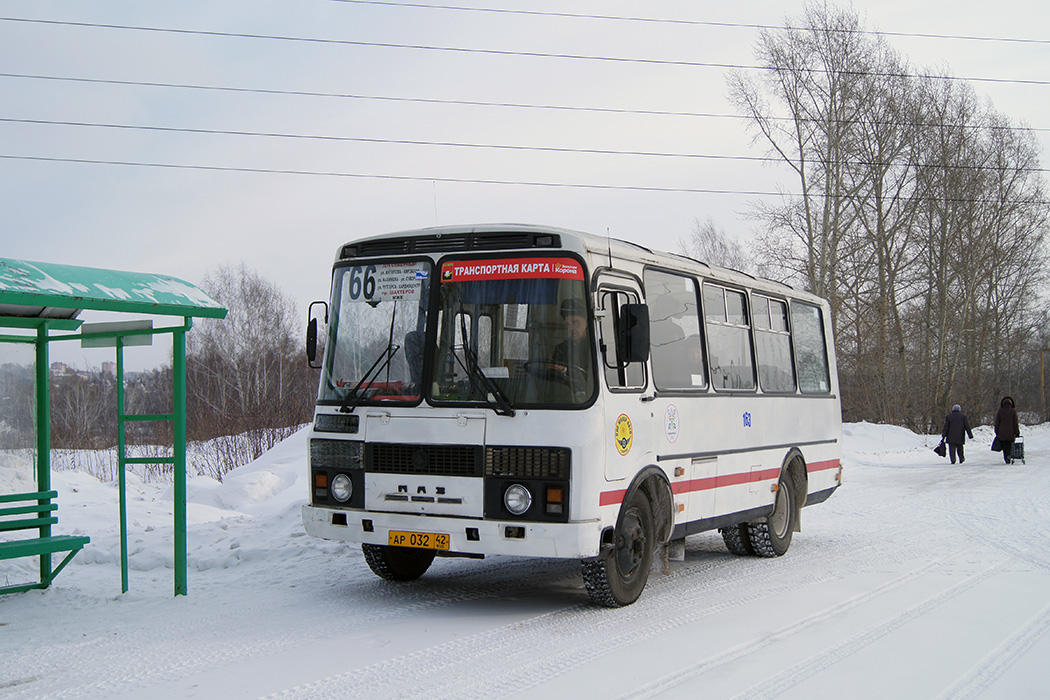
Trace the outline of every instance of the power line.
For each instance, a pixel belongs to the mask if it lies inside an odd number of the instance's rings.
[[[681,153],[606,149],[541,146],[443,141],[396,139],[326,135],[293,134],[287,133],[156,126],[15,118],[0,117],[0,122],[45,125],[106,128],[120,130],[136,130],[198,134],[263,137],[377,144],[425,146],[505,150],[574,154],[631,156],[698,159],[735,160],[766,162],[780,162],[776,159],[757,156],[739,156],[719,154]]]
[[[384,101],[459,106],[473,106],[552,110],[638,115],[738,119],[745,119],[742,115],[680,111],[635,109],[506,102],[389,96],[347,93],[222,86],[146,81],[138,81],[0,72],[0,77],[40,80],[62,81],[116,85],[169,88],[277,95]]]
[[[394,2],[386,0],[328,0],[332,2],[404,8],[445,10],[466,12],[599,20],[727,28],[780,31],[810,31],[804,27],[747,23],[722,22],[671,18],[661,18],[543,11],[430,4],[409,2]],[[864,35],[975,41],[1032,44],[1050,44],[1050,40],[1004,37],[885,31],[881,30],[854,30],[828,29],[832,32]]]
[[[312,97],[458,106],[508,108],[631,115],[742,120],[749,121],[750,117],[734,114],[665,110],[654,110],[528,103],[373,95],[365,94],[241,87],[146,81],[141,81],[0,72],[0,77],[35,80],[72,82],[137,87],[150,87],[300,97]],[[931,124],[908,122],[893,122],[898,125],[923,127],[944,126],[950,128],[988,128],[992,130],[1000,130],[1024,132],[1050,132],[1050,127],[1006,126],[983,127],[979,125]],[[792,117],[770,117],[770,121],[797,121]],[[802,121],[815,121],[804,117]]]
[[[9,123],[51,126],[62,126],[191,134],[256,137],[296,140],[313,140],[335,142],[462,148],[567,154],[719,160],[771,163],[782,163],[783,159],[761,156],[691,153],[612,149],[583,148],[466,142],[379,138],[220,129],[156,126],[75,121],[0,117],[0,123]],[[1045,168],[969,165],[960,165],[957,169],[979,171],[1012,172],[1050,172]],[[893,165],[888,163],[870,161],[849,160],[840,162],[846,165],[867,167]],[[915,163],[899,163],[906,167],[916,167]],[[823,163],[817,159],[805,159],[810,163]]]
[[[602,190],[758,196],[784,196],[781,192],[714,189],[631,185],[605,185],[590,183],[551,182],[468,178],[456,178],[444,176],[422,176],[392,175],[286,169],[253,168],[234,166],[219,166],[97,159],[88,159],[0,154],[0,159],[63,163],[140,167],[246,173],[292,175],[404,181],[438,182],[466,184],[507,185],[560,188],[576,188]]]
[[[254,168],[237,166],[216,166],[102,159],[91,159],[0,154],[0,159],[43,162],[154,168],[181,170],[306,176],[380,180],[516,186],[587,189],[593,190],[691,194],[707,194],[770,197],[799,197],[797,193],[778,191],[725,190],[721,189],[633,185],[606,185],[591,183],[555,182],[428,176],[393,175],[286,169]],[[980,200],[967,198],[938,198],[937,202],[1005,204],[997,199]],[[1050,200],[1025,200],[1025,204],[1045,206],[1050,204]],[[830,195],[810,194],[815,197],[825,197]]]
[[[723,63],[606,56],[519,51],[387,42],[374,42],[344,39],[327,39],[323,38],[210,30],[197,30],[131,25],[8,17],[0,17],[0,21],[100,29],[107,29],[227,38],[253,39],[324,44],[360,47],[404,49],[502,56],[630,63],[728,69],[754,69],[758,67]]]
[[[714,68],[730,70],[773,70],[763,66],[713,62],[559,53],[520,51],[388,42],[372,42],[353,40],[237,32],[225,32],[213,30],[195,30],[106,23],[97,23],[10,17],[0,17],[0,21],[100,29],[107,29],[200,36],[299,42],[360,47],[401,49],[510,57],[543,58],[569,60],[701,68]],[[927,74],[847,72],[847,74],[910,78],[937,78],[950,81],[1029,85],[1050,85],[1050,80],[1016,79],[981,77],[961,77]]]

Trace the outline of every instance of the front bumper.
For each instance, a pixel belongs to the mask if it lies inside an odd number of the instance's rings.
[[[598,556],[602,529],[600,521],[557,523],[488,520],[434,516],[423,517],[416,515],[316,507],[305,504],[302,509],[303,524],[307,533],[318,538],[356,543],[387,545],[389,532],[396,531],[448,534],[450,541],[450,552],[466,554],[492,554],[557,558],[586,558]]]

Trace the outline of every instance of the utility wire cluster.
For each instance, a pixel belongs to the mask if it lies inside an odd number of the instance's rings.
[[[48,126],[265,138],[314,140],[410,146],[480,149],[605,156],[746,161],[770,163],[780,159],[748,155],[537,146],[503,143],[370,138],[332,135],[182,127],[161,125],[20,118],[0,115],[0,122]],[[62,26],[94,30],[113,30],[201,36],[225,39],[312,43],[405,50],[447,52],[577,61],[593,61],[730,70],[765,70],[760,66],[726,63],[522,51],[280,35],[18,17],[0,17],[0,23]],[[475,100],[459,100],[406,96],[345,93],[170,82],[122,80],[107,78],[3,72],[0,79],[100,84],[120,86],[395,102],[528,110],[546,110],[665,117],[746,120],[741,115],[700,112]],[[783,196],[782,192],[561,182],[369,174],[317,170],[279,169],[163,163],[143,160],[46,157],[3,153],[0,158],[7,160],[79,163],[216,171],[357,178],[644,191],[726,194],[757,196]],[[588,20],[674,24],[755,30],[796,30],[801,28],[767,25],[491,8],[370,0],[327,0],[344,4],[385,6],[407,9],[536,16]],[[1050,40],[869,31],[863,34],[1010,43],[1050,44]],[[1050,81],[991,77],[956,78],[936,75],[939,79],[1041,86],[1050,85]],[[1032,132],[1048,132],[1050,128],[1003,126],[993,128]],[[1028,168],[1028,172],[1049,172],[1044,168]],[[993,171],[995,166],[979,166]]]

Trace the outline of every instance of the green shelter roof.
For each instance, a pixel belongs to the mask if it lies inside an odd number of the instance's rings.
[[[0,258],[0,317],[57,318],[74,318],[83,309],[132,313],[194,317],[224,318],[227,310],[194,285],[177,278],[166,275],[141,273]]]

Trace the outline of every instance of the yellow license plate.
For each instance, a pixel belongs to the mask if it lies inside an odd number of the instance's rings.
[[[450,539],[448,534],[440,533],[430,533],[395,531],[390,531],[388,537],[389,546],[407,547],[442,550],[447,550],[451,547],[449,543]]]

